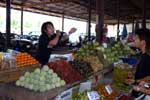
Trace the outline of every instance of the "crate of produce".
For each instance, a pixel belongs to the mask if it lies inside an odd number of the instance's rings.
[[[41,66],[38,64],[35,65],[26,66],[22,67],[18,67],[11,69],[4,70],[0,70],[0,83],[6,83],[13,82],[19,79],[20,76],[24,75],[25,72],[29,71],[30,72],[34,70],[36,68]]]
[[[138,61],[136,58],[131,58],[121,57],[123,58],[119,58],[125,63],[127,63],[131,65],[136,65]]]
[[[122,64],[117,64],[114,69],[114,75],[113,76],[114,84],[116,88],[125,92],[128,93],[130,89],[130,86],[126,84],[126,79],[134,79],[133,72],[133,70],[131,66],[125,63],[120,63]]]
[[[66,85],[66,84],[65,80],[61,79],[58,75],[58,74],[53,71],[55,70],[49,69],[50,68],[46,65],[45,65],[41,68],[37,68],[32,72],[28,73],[30,72],[27,72],[16,81],[16,85],[30,90],[33,91],[38,92],[42,92],[40,93],[44,92],[49,91],[49,90],[57,88],[59,90],[61,90],[61,87]]]
[[[33,65],[39,64],[39,62],[33,57],[27,53],[18,53],[18,55],[17,53],[15,57],[16,59],[16,65],[17,67],[21,67]]]
[[[81,73],[79,73],[74,69],[72,67],[69,63],[63,60],[59,60],[52,62],[48,63],[49,68],[54,70],[54,72],[58,74],[59,77],[60,75],[61,79],[65,80],[67,84],[71,84],[77,81],[80,81],[83,77],[79,74]]]
[[[103,84],[98,85],[95,89],[96,90],[100,93],[98,94],[101,94],[101,99],[103,99],[106,100],[104,99],[109,100],[116,100],[116,98],[120,95],[116,89],[108,84],[103,83]]]

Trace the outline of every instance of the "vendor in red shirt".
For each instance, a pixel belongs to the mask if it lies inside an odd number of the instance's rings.
[[[129,33],[127,37],[127,42],[129,43],[130,42],[134,42],[133,34],[131,33]]]
[[[102,40],[103,42],[107,42],[108,29],[106,24],[103,29],[103,35]]]
[[[103,35],[102,35],[102,41],[99,41],[99,42],[108,43],[109,38],[107,36],[108,35],[108,28],[107,28],[107,24],[104,25],[104,27],[103,27]],[[97,36],[99,36],[99,32],[100,31],[98,25],[95,26],[95,32],[96,32]],[[100,38],[100,37],[97,37]],[[99,40],[99,39],[98,39]],[[101,40],[101,39],[100,40]]]

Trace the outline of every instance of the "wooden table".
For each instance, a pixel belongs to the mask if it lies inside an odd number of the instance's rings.
[[[13,99],[14,100],[55,100],[55,97],[64,91],[75,86],[79,86],[80,84],[81,83],[86,81],[92,78],[96,78],[94,77],[100,74],[104,74],[112,70],[112,68],[108,68],[110,69],[106,69],[102,71],[100,71],[96,73],[93,74],[95,75],[92,75],[87,78],[80,81],[76,82],[72,84],[67,85],[62,87],[56,88],[46,92],[35,92],[25,88],[16,86],[16,85],[11,83],[7,84],[0,84],[0,96],[5,97],[9,97]]]
[[[22,88],[23,87],[18,87],[13,84],[1,84],[0,87],[0,96],[5,97],[9,97],[13,99],[14,100],[55,100],[55,98],[58,94],[59,93],[63,92],[64,90],[68,88],[68,86],[62,87],[58,89],[56,88],[46,92],[40,93],[42,92],[35,92],[28,89]]]

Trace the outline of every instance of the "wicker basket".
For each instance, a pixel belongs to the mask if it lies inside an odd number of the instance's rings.
[[[19,67],[18,67],[14,69],[4,70],[0,70],[0,83],[6,83],[13,82],[19,79],[19,77],[25,74],[25,72],[29,71],[30,72],[31,72],[38,67],[40,67],[40,65],[31,65],[33,66]]]

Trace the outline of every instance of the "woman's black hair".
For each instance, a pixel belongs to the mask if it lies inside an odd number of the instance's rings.
[[[52,25],[50,26],[54,27],[53,23],[49,21],[44,23],[43,22],[41,29],[41,33],[44,34],[48,34],[46,33],[47,27],[48,25]]]
[[[146,48],[145,46],[146,52],[149,52],[150,54],[150,30],[146,28],[141,28],[143,29],[139,29],[135,31],[135,34],[138,35],[139,39],[141,40],[145,40],[146,44]]]

